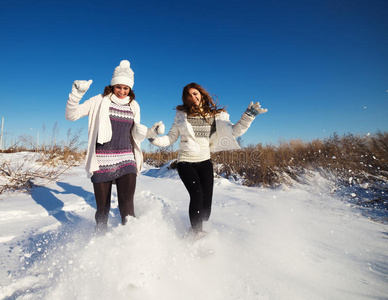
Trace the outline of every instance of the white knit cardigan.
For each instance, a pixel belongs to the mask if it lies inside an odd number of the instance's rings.
[[[88,125],[88,142],[85,168],[87,173],[87,177],[90,178],[99,168],[96,155],[96,144],[98,131],[100,106],[103,98],[101,94],[93,97],[87,100],[81,104],[79,103],[81,99],[71,93],[70,94],[67,103],[65,115],[67,120],[74,121],[79,119],[85,116],[89,116]],[[145,139],[147,131],[147,127],[140,124],[140,108],[137,102],[134,100],[129,104],[134,114],[134,125],[131,131],[133,140],[134,152],[138,174],[141,170],[143,165],[143,155],[139,144]]]

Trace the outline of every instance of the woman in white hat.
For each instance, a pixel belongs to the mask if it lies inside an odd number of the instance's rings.
[[[86,158],[86,171],[93,184],[97,207],[95,216],[96,222],[96,232],[104,232],[107,228],[111,199],[112,182],[116,183],[117,188],[119,208],[122,224],[126,223],[128,216],[135,216],[134,207],[134,196],[137,176],[141,170],[143,163],[143,158],[140,143],[146,138],[152,138],[164,132],[164,125],[160,121],[150,128],[140,124],[140,108],[135,99],[135,95],[133,91],[134,79],[134,73],[130,67],[129,61],[123,60],[115,69],[109,86],[106,86],[104,92],[89,99],[80,104],[80,100],[89,88],[93,80],[75,80],[66,107],[66,119],[73,121],[85,116],[89,116],[88,129],[88,142]]]
[[[240,149],[235,137],[240,136],[246,132],[252,122],[258,114],[267,112],[267,109],[263,109],[258,102],[250,104],[240,119],[236,124],[232,124],[229,119],[229,116],[224,108],[218,108],[214,99],[205,89],[198,84],[194,83],[190,83],[184,87],[182,95],[183,104],[176,107],[176,114],[174,122],[168,134],[166,135],[149,139],[151,143],[157,146],[164,147],[168,146],[176,142],[180,135],[180,149],[177,161],[177,166],[179,175],[190,195],[189,216],[193,232],[201,235],[203,222],[208,220],[210,216],[211,210],[213,191],[213,167],[210,157],[210,153],[218,151]]]

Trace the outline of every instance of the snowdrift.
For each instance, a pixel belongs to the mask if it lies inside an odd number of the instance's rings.
[[[60,181],[33,189],[31,195],[17,194],[0,197],[0,253],[1,257],[0,276],[0,299],[234,299],[388,299],[388,227],[365,216],[360,209],[333,193],[330,182],[316,174],[307,183],[288,188],[269,189],[246,187],[223,178],[216,178],[212,214],[209,222],[205,223],[206,236],[197,240],[190,236],[188,214],[188,194],[175,171],[164,168],[158,169],[149,167],[139,175],[135,200],[136,218],[130,218],[126,226],[121,226],[117,203],[117,196],[114,191],[108,233],[102,236],[93,235],[95,206],[92,185],[85,175],[82,167],[75,167]]]

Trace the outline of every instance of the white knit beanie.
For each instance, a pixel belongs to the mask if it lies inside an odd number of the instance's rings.
[[[134,84],[134,73],[132,69],[130,67],[130,62],[127,60],[123,60],[119,63],[121,64],[115,68],[112,78],[111,82],[111,86],[113,86],[119,84],[127,85],[128,86],[132,89]]]

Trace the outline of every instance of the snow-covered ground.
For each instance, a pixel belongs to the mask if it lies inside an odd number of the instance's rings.
[[[138,178],[135,206],[137,218],[131,218],[126,226],[121,226],[117,205],[117,198],[114,192],[108,233],[102,236],[93,236],[95,205],[92,187],[82,167],[74,167],[58,182],[35,188],[31,195],[17,194],[0,197],[0,299],[170,299],[220,299],[224,300],[247,299],[388,299],[388,226],[368,219],[359,209],[331,193],[331,184],[317,174],[309,180],[311,184],[297,185],[292,188],[267,189],[247,187],[223,178],[215,179],[214,201],[211,219],[203,226],[208,233],[203,239],[195,240],[188,233],[188,194],[175,171],[148,167]]]

